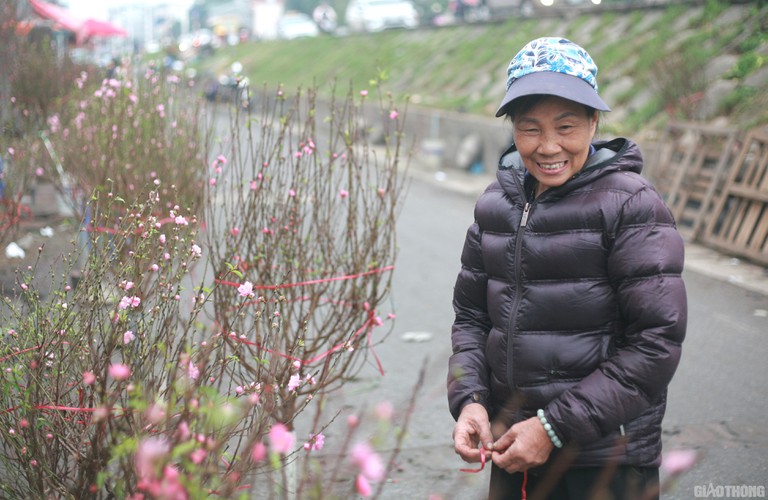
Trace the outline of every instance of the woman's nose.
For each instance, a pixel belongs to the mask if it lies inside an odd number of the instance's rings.
[[[540,141],[538,150],[540,154],[547,155],[551,155],[556,154],[560,152],[561,148],[558,137],[552,133],[545,133],[540,136]]]

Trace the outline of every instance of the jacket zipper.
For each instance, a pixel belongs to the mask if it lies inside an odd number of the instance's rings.
[[[527,202],[526,201],[524,208],[521,220],[520,227],[523,228],[527,225],[527,222],[531,206],[531,203]]]
[[[515,255],[514,262],[515,284],[515,298],[508,322],[507,333],[508,333],[507,348],[507,378],[510,387],[515,388],[516,384],[514,382],[512,356],[514,333],[512,326],[517,314],[521,300],[521,275],[520,271],[521,263],[521,256],[520,256],[524,231],[528,221],[529,216],[535,202],[529,202],[526,200],[515,240]],[[516,185],[520,192],[525,196],[525,192],[518,177],[513,177]]]

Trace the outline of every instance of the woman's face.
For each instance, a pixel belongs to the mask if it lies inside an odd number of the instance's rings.
[[[560,97],[551,96],[541,100],[528,110],[515,114],[513,121],[515,143],[527,170],[538,182],[536,191],[537,195],[549,188],[561,185],[582,169],[587,159],[591,142],[596,130],[599,114],[588,115],[583,105]]]

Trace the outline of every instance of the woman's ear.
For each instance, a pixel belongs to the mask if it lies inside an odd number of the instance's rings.
[[[598,110],[594,110],[590,120],[591,137],[595,138],[594,137],[596,134],[598,129],[600,117],[600,113]]]

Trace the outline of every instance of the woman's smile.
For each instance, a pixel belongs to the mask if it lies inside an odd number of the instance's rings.
[[[546,172],[550,173],[554,173],[559,170],[566,166],[567,162],[563,161],[562,162],[552,163],[543,163],[539,162],[537,163],[540,169],[544,170]]]

